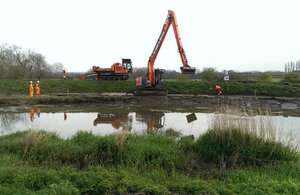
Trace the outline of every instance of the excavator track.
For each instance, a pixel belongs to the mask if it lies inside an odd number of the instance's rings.
[[[112,75],[108,76],[98,75],[98,80],[128,80],[129,78],[129,76],[127,75]]]
[[[149,88],[138,88],[134,90],[134,95],[137,96],[167,96],[168,92],[168,90],[167,89],[163,89]]]

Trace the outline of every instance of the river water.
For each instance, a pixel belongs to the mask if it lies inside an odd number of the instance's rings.
[[[163,133],[170,129],[174,130],[183,136],[192,135],[196,137],[206,132],[209,128],[214,117],[224,114],[223,111],[206,108],[192,107],[152,108],[117,106],[100,106],[102,107],[89,106],[79,107],[65,106],[59,107],[55,106],[49,107],[50,106],[36,107],[9,107],[0,109],[0,135],[5,135],[13,133],[17,131],[24,131],[29,129],[38,130],[44,130],[50,132],[54,132],[62,138],[68,138],[73,136],[78,131],[89,131],[96,135],[106,135],[123,131],[129,131],[133,133],[141,134],[158,132]],[[249,115],[245,112],[242,117],[248,119],[262,120],[266,122],[265,118],[271,119],[272,123],[277,129],[278,133],[292,135],[293,138],[300,140],[300,117],[291,115],[285,112],[280,112],[272,113],[271,111],[271,115]]]

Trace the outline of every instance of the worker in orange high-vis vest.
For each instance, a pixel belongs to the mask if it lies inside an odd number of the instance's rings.
[[[36,92],[36,95],[40,95],[40,90],[39,81],[37,81],[36,84],[35,88]]]
[[[65,70],[63,70],[63,78],[66,79],[66,76],[67,74]]]
[[[222,94],[221,87],[218,85],[216,85],[216,89],[218,90],[218,96]]]
[[[34,92],[34,88],[31,80],[29,83],[29,87],[30,97],[33,97]]]

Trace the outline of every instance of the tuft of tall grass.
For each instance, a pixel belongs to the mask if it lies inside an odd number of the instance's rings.
[[[210,128],[217,132],[221,132],[222,130],[233,129],[237,129],[240,131],[253,137],[258,137],[262,139],[272,141],[276,141],[276,135],[277,129],[274,124],[274,122],[270,116],[269,118],[269,114],[267,110],[265,111],[259,110],[259,115],[266,114],[266,117],[260,116],[255,118],[255,113],[252,111],[247,112],[238,108],[221,108],[221,114],[216,114],[212,116],[210,123]]]
[[[48,141],[49,134],[46,133],[42,131],[38,131],[30,130],[29,132],[28,130],[23,138],[23,145],[25,146],[24,151],[23,157],[25,156],[28,151],[32,149],[36,149],[40,143],[44,143],[43,144]]]
[[[148,168],[161,168],[169,170],[173,170],[179,152],[176,146],[176,142],[174,138],[160,135],[148,135],[142,136],[129,134],[128,132],[123,132],[119,134],[115,134],[102,137],[93,135],[92,133],[86,132],[78,132],[74,137],[64,140],[51,133],[41,132],[31,130],[23,133],[18,133],[3,137],[0,140],[0,149],[3,153],[17,155],[23,160],[38,166],[57,168],[61,166],[72,166],[83,169],[89,166],[99,165],[107,167],[121,166],[123,165],[135,167],[139,169]]]
[[[195,144],[195,150],[200,156],[208,162],[218,163],[221,168],[228,168],[240,165],[258,165],[258,166],[266,164],[287,161],[291,161],[296,159],[294,150],[289,146],[287,146],[282,143],[277,141],[276,136],[276,128],[270,117],[260,117],[246,116],[244,115],[249,115],[237,109],[227,109],[221,112],[225,114],[217,114],[213,116],[210,125],[210,130],[198,139]]]
[[[116,133],[115,139],[115,143],[118,148],[121,149],[124,144],[124,143],[128,137],[129,135],[129,131],[123,131],[121,132],[117,134]]]
[[[201,136],[195,141],[192,138],[186,137],[180,139],[175,136],[166,136],[154,134],[146,135],[137,135],[126,132],[105,136],[96,136],[89,132],[78,132],[74,137],[64,140],[51,133],[32,131],[17,133],[7,136],[0,137],[0,150],[7,159],[2,161],[5,163],[15,160],[17,157],[24,161],[36,166],[55,168],[63,166],[71,166],[80,169],[85,169],[91,166],[115,167],[124,166],[134,167],[138,170],[161,169],[169,173],[175,170],[179,170],[186,173],[199,174],[203,167],[212,168],[219,165],[222,169],[227,168],[246,165],[256,165],[273,164],[279,162],[289,162],[299,158],[295,152],[274,139],[274,129],[264,133],[257,132],[262,125],[250,120],[245,120],[243,116],[228,114],[228,116],[216,115],[214,121],[216,121],[214,129],[210,130]],[[225,125],[220,125],[224,117]],[[13,158],[7,157],[11,154]],[[238,117],[242,117],[239,121]]]

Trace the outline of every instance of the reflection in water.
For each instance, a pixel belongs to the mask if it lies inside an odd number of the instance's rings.
[[[188,124],[189,123],[190,123],[196,120],[197,120],[197,118],[194,112],[186,116]]]
[[[67,114],[68,113],[64,112],[64,120],[67,120]]]
[[[41,111],[38,107],[37,111],[37,115],[39,119],[40,117],[40,111]]]
[[[30,109],[30,119],[32,123],[34,120],[34,109]]]
[[[131,117],[128,116],[129,113],[121,114],[111,114],[113,113],[106,114],[98,113],[97,118],[94,120],[93,125],[96,126],[99,124],[112,124],[110,125],[116,129],[118,129],[121,127],[123,128],[122,130],[128,130],[132,128],[128,125],[132,123],[128,123],[131,122],[132,122],[132,118],[130,122],[130,120],[129,120]],[[125,129],[123,127],[125,126],[126,127]]]
[[[165,116],[163,112],[159,111],[152,111],[146,110],[136,111],[136,121],[138,121],[147,124],[147,129],[149,133],[153,133],[151,132],[155,129],[156,130],[161,128],[164,127],[165,121],[164,115]]]
[[[35,114],[34,109],[30,109],[30,119],[32,123],[34,120],[34,112]],[[36,109],[37,117],[40,118],[40,114],[41,110],[38,108]]]
[[[175,111],[171,111],[155,110],[135,107],[133,108],[125,108],[104,107],[100,113],[98,108],[92,112],[87,112],[83,110],[70,111],[74,108],[67,108],[70,110],[61,110],[61,107],[55,111],[50,112],[51,108],[43,109],[36,108],[27,110],[27,113],[16,113],[16,111],[9,113],[0,113],[0,135],[9,134],[18,131],[24,131],[30,129],[39,130],[43,130],[55,133],[63,138],[67,138],[74,135],[79,130],[92,132],[96,135],[105,135],[122,131],[130,131],[139,134],[161,132],[166,132],[171,129],[175,131],[179,131],[183,136],[192,135],[196,137],[205,132],[206,132],[209,127],[209,122],[212,116],[217,114],[211,111],[211,113],[191,112],[193,109],[181,111],[181,113],[179,108]],[[300,121],[298,117],[271,116],[276,126],[282,126],[284,131],[292,130],[298,137],[300,134]],[[260,116],[253,116],[247,115],[245,117],[250,119],[254,117],[258,121]]]
[[[23,113],[19,114],[11,113],[3,113],[5,114],[0,114],[0,130],[1,134],[6,131],[4,130],[12,129],[16,129],[16,122],[19,121],[25,122],[26,120],[27,114]]]
[[[124,130],[130,131],[132,128],[132,115],[128,112],[126,113],[98,113],[97,118],[93,121],[93,125],[95,126],[103,124],[111,124],[111,126],[115,129],[120,129],[121,126],[123,131]],[[159,129],[163,127],[164,125],[164,113],[160,111],[154,111],[140,110],[135,113],[135,117],[136,121],[146,124],[148,132],[151,133],[155,129]]]

